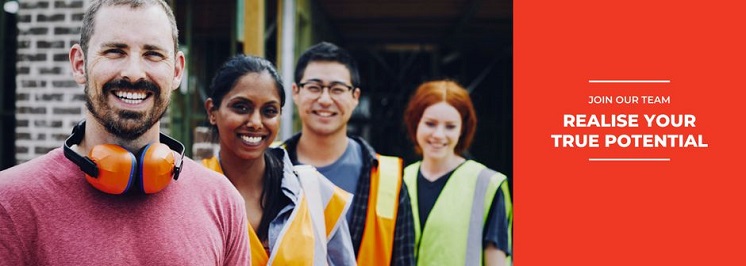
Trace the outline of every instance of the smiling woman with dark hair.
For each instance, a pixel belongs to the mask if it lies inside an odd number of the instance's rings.
[[[218,156],[203,160],[203,165],[224,174],[238,190],[245,200],[249,224],[249,234],[253,265],[328,265],[354,265],[354,255],[345,216],[351,202],[351,195],[338,188],[311,167],[293,167],[284,149],[270,147],[278,133],[282,107],[286,100],[281,80],[273,65],[263,58],[239,55],[228,60],[218,71],[212,82],[210,98],[206,100],[205,107],[214,135],[219,139],[220,149]],[[310,228],[314,234],[308,234]]]

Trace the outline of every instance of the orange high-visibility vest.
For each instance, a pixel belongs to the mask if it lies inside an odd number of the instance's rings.
[[[391,261],[395,228],[395,224],[397,216],[400,190],[402,181],[402,159],[397,157],[377,155],[378,162],[378,167],[374,167],[371,171],[370,178],[370,188],[369,197],[366,215],[366,222],[358,254],[357,261],[358,265],[389,265]]]
[[[252,265],[314,265],[315,258],[323,255],[323,261],[327,261],[326,244],[341,223],[345,219],[344,215],[351,202],[351,195],[335,186],[332,195],[324,206],[320,194],[318,180],[322,175],[312,176],[318,173],[314,167],[296,166],[294,168],[298,174],[303,188],[303,192],[299,200],[299,204],[291,215],[285,229],[280,234],[271,255],[267,253],[252,226],[248,226]],[[202,160],[203,165],[222,174],[222,170],[216,156],[211,158]]]

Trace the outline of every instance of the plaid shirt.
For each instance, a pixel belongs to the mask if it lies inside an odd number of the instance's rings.
[[[350,136],[350,138],[359,143],[362,149],[363,157],[363,167],[354,196],[351,208],[352,214],[352,221],[349,226],[354,249],[357,257],[362,239],[367,213],[369,193],[370,193],[370,174],[373,167],[378,167],[378,161],[376,158],[374,149],[365,141],[361,137]],[[415,264],[414,245],[415,234],[414,230],[410,199],[405,185],[402,180],[401,189],[399,195],[399,202],[395,227],[393,248],[392,252],[391,265],[398,266],[407,266]],[[297,145],[301,134],[299,133],[284,142],[284,146],[288,152],[290,159],[294,164],[298,164],[296,150]]]

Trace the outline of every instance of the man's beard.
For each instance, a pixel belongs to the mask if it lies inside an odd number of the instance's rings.
[[[126,140],[133,140],[141,136],[150,129],[162,118],[166,111],[168,106],[167,102],[164,104],[161,94],[161,89],[155,84],[149,81],[143,80],[133,83],[127,81],[122,79],[115,79],[104,84],[101,93],[95,99],[89,93],[89,85],[85,85],[86,105],[87,109],[96,119],[109,133]],[[152,93],[153,101],[153,108],[144,112],[137,112],[125,110],[121,110],[115,113],[107,103],[109,96],[112,90],[122,90],[120,89],[143,90]],[[95,101],[98,105],[93,105]]]

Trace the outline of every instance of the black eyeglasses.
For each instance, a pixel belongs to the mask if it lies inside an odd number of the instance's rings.
[[[331,82],[330,84],[326,85],[318,81],[307,81],[298,85],[312,95],[319,96],[323,93],[324,88],[328,88],[330,96],[334,97],[338,97],[349,91],[350,91],[354,88],[350,85],[348,85],[341,82]]]

